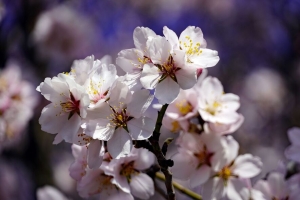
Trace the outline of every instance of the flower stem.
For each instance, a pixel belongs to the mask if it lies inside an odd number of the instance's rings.
[[[174,188],[172,184],[172,174],[168,168],[173,166],[173,161],[171,160],[167,160],[164,155],[159,145],[160,129],[162,125],[162,121],[166,110],[168,106],[168,104],[164,104],[158,114],[158,115],[155,127],[153,134],[148,140],[151,144],[153,148],[153,153],[154,153],[156,157],[161,170],[164,175],[165,179],[165,184],[167,191],[167,195],[169,200],[175,200],[175,193]]]
[[[198,194],[184,187],[178,183],[173,181],[172,183],[175,188],[184,194],[188,196],[193,199],[198,200],[202,200],[202,197]],[[154,175],[156,175],[156,178],[161,179],[159,180],[165,181],[165,177],[162,173],[158,172]]]

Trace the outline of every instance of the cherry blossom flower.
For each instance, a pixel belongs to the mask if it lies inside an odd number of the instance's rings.
[[[298,174],[300,173],[296,174],[289,178],[286,182],[289,189],[289,199],[292,200],[297,200],[299,198],[300,192],[300,174]]]
[[[152,179],[146,174],[141,171],[147,169],[154,163],[154,155],[146,149],[136,149],[134,148],[130,154],[125,157],[121,157],[120,159],[114,159],[109,163],[108,167],[104,169],[105,174],[112,176],[112,183],[116,185],[123,191],[127,193],[131,193],[134,196],[141,199],[149,199],[154,193],[154,184]]]
[[[186,54],[186,64],[191,67],[197,68],[203,68],[212,67],[216,65],[218,63],[219,59],[218,52],[213,50],[207,49],[206,47],[207,45],[205,39],[203,38],[203,34],[200,28],[198,27],[193,26],[189,26],[181,33],[179,39],[176,34],[176,33],[168,28],[169,27],[164,26],[163,31],[164,34],[167,39],[171,44],[172,48],[175,50],[183,50]]]
[[[185,90],[191,88],[195,85],[196,81],[196,70],[189,68],[185,67],[184,60],[185,55],[184,51],[176,50],[171,54],[172,48],[171,44],[163,37],[158,36],[149,41],[149,45],[150,57],[152,62],[144,65],[140,81],[143,87],[147,89],[156,89],[154,94],[161,104],[170,103],[179,95],[180,88]]]
[[[294,127],[288,130],[288,137],[292,145],[286,148],[285,153],[286,158],[297,162],[300,163],[300,156],[299,151],[300,153],[300,128]]]
[[[203,81],[201,85],[198,89],[198,110],[200,114],[204,121],[215,123],[228,124],[236,123],[240,118],[239,114],[236,111],[240,105],[238,96],[230,93],[224,94],[223,86],[218,79],[211,77],[206,77]]]
[[[116,60],[116,64],[121,67],[124,71],[130,74],[135,74],[135,79],[138,79],[141,75],[141,74],[144,64],[148,63],[152,63],[151,62],[149,51],[147,44],[148,41],[157,36],[156,35],[151,29],[144,27],[136,27],[133,33],[133,37],[134,43],[136,48],[128,49],[123,50],[119,52],[118,57]]]
[[[254,185],[254,189],[255,189],[262,192],[266,200],[272,200],[277,199],[282,200],[289,199],[289,190],[286,183],[284,179],[284,175],[280,173],[276,172],[273,172],[268,175],[267,180],[260,180]]]
[[[222,137],[212,134],[203,133],[201,134],[181,133],[180,137],[177,140],[177,144],[179,144],[178,153],[173,156],[172,159],[174,162],[174,166],[172,167],[172,171],[175,178],[185,180],[189,180],[190,184],[193,188],[206,182],[209,178],[211,174],[211,167],[213,169],[219,165],[220,158],[225,156],[225,148],[226,140]]]
[[[203,185],[202,190],[202,194],[204,199],[218,199],[222,197],[226,196],[230,199],[240,200],[241,196],[239,195],[238,190],[241,184],[241,179],[246,179],[251,178],[259,174],[262,167],[262,163],[258,157],[255,157],[250,154],[246,154],[238,156],[237,157],[239,145],[231,136],[227,136],[227,146],[226,148],[227,152],[225,156],[219,159],[220,164],[217,166],[215,168],[210,179]]]
[[[105,103],[100,104],[89,110],[89,121],[86,125],[84,133],[90,136],[94,139],[108,141],[108,151],[114,158],[118,158],[131,152],[132,146],[132,140],[143,140],[148,138],[151,136],[155,126],[155,121],[148,117],[143,116],[143,114],[152,102],[153,96],[149,95],[149,91],[145,90],[141,90],[137,91],[132,94],[127,85],[118,80],[117,80],[111,88],[110,99]]]
[[[83,87],[76,83],[72,77],[68,75],[63,74],[59,74],[58,76],[51,79],[47,78],[40,85],[37,89],[48,100],[52,102],[45,107],[42,111],[39,121],[41,125],[42,130],[52,134],[58,133],[58,136],[68,142],[72,142],[80,127],[83,118],[85,118],[87,114],[87,108],[89,105],[89,98]]]

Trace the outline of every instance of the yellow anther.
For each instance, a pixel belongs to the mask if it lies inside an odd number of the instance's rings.
[[[179,122],[178,121],[174,121],[171,123],[172,125],[171,133],[172,131],[173,133],[179,131],[180,127]]]
[[[191,112],[193,108],[191,104],[185,100],[183,100],[181,101],[176,103],[175,105],[178,109],[179,111],[182,115],[186,115],[187,113]]]

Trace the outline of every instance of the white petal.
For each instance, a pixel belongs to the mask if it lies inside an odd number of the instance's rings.
[[[149,42],[149,44],[150,58],[154,64],[161,64],[166,63],[170,55],[172,48],[171,44],[170,43],[166,38],[159,36],[158,36],[154,38]]]
[[[130,137],[128,133],[122,128],[118,128],[115,132],[113,136],[107,143],[108,152],[110,153],[113,158],[119,158],[129,154],[132,148],[132,142]]]
[[[238,154],[239,146],[238,142],[231,136],[227,136],[226,139],[226,145],[225,152],[226,150],[225,162],[223,166],[227,165],[227,166],[236,158]]]
[[[85,128],[84,131],[85,134],[90,136],[94,139],[102,140],[107,141],[112,137],[115,130],[115,127],[111,126],[108,120],[98,119],[100,120],[91,120],[87,123]]]
[[[143,68],[142,74],[140,80],[140,81],[142,85],[145,89],[154,89],[156,87],[159,80],[161,76],[160,71],[157,67],[152,64],[145,64]]]
[[[67,121],[58,133],[59,134],[61,134],[61,136],[66,142],[73,143],[73,138],[76,138],[76,136],[81,125],[81,120],[80,115],[79,117],[76,113],[68,120]]]
[[[182,69],[178,71],[177,70],[176,75],[177,81],[181,89],[185,89],[184,90],[192,88],[196,83],[197,82],[196,71],[191,69]]]
[[[122,79],[117,79],[114,83],[112,87],[111,86],[111,91],[110,95],[109,104],[112,106],[120,107],[120,103],[122,103],[124,106],[131,101],[132,97],[132,95],[127,85],[120,80]]]
[[[138,156],[134,163],[134,168],[140,170],[144,170],[150,168],[152,164],[153,165],[155,161],[155,157],[153,153],[146,149],[143,148],[139,149],[138,150]]]
[[[287,147],[284,153],[285,153],[286,158],[287,158],[294,161],[299,162],[300,162],[300,145],[292,145],[288,147]]]
[[[204,68],[211,67],[215,66],[219,61],[220,59],[218,55],[218,52],[214,50],[206,49],[201,49],[202,53],[199,55],[195,55],[190,57],[190,59],[194,64],[198,65],[198,67]]]
[[[198,186],[201,185],[206,182],[209,178],[211,173],[211,169],[210,167],[206,165],[202,165],[202,166],[195,170],[195,172],[191,175],[190,180],[190,185],[193,189],[194,188]]]
[[[127,111],[131,117],[139,118],[147,109],[150,105],[154,97],[154,96],[149,94],[151,93],[147,90],[139,90],[135,92],[134,92],[132,97],[132,101],[127,105]]]
[[[54,134],[59,132],[59,130],[63,127],[67,120],[67,116],[65,115],[59,115],[62,110],[60,106],[56,106],[52,103],[44,107],[41,113],[41,115],[39,119],[39,123],[41,124],[41,129],[46,132]]]
[[[242,199],[238,192],[239,190],[238,188],[242,186],[241,181],[237,179],[232,179],[234,180],[229,180],[227,183],[226,191],[227,197],[231,200],[242,200]]]
[[[87,156],[88,165],[90,169],[94,169],[99,168],[102,163],[103,157],[101,154],[101,152],[102,142],[98,140],[92,140],[89,145],[88,148],[88,158]]]
[[[218,178],[212,178],[203,185],[201,190],[202,190],[201,194],[203,199],[206,200],[218,200],[225,196],[226,193],[225,192],[224,182]]]
[[[260,158],[252,156],[251,154],[244,154],[246,155],[241,155],[236,158],[234,164],[232,168],[232,172],[237,175],[241,178],[251,178],[259,174],[261,170],[262,166],[262,162],[261,162]]]
[[[158,84],[155,91],[155,96],[159,101],[159,103],[164,104],[169,104],[173,101],[175,100],[179,93],[180,89],[179,85],[173,80],[171,78],[167,77],[162,82],[158,83]]]
[[[152,179],[147,175],[143,173],[139,173],[139,174],[131,176],[130,187],[130,188],[132,195],[141,199],[149,199],[153,194],[154,196],[154,184]]]
[[[188,180],[193,172],[194,172],[196,167],[190,155],[182,152],[176,154],[171,158],[174,162],[174,164],[172,168],[171,169],[172,172],[174,177],[183,180]]]
[[[163,29],[163,33],[166,38],[170,43],[174,50],[175,49],[179,49],[179,41],[177,36],[175,32],[167,27],[168,26],[164,26]]]
[[[146,27],[136,27],[133,33],[133,38],[136,49],[137,48],[143,51],[146,51],[147,49],[147,45],[146,47],[147,40],[152,38],[156,36],[155,32],[152,30]]]
[[[135,73],[137,71],[142,70],[142,68],[143,64],[139,62],[138,58],[143,59],[144,57],[143,52],[137,49],[126,49],[124,50],[123,50],[118,53],[118,57],[116,60],[116,64],[121,67],[124,71],[131,74],[131,73]]]
[[[129,131],[129,133],[133,140],[144,140],[150,137],[152,134],[154,130],[155,126],[155,121],[147,117],[142,117],[138,119],[135,119],[135,118],[127,122],[127,126]]]

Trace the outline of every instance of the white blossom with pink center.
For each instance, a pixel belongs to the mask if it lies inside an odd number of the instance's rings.
[[[57,138],[58,137],[68,142],[73,143],[73,139],[77,134],[82,122],[82,119],[86,117],[87,113],[87,109],[90,102],[89,97],[82,86],[76,83],[70,75],[60,74],[56,77],[51,78],[46,78],[45,81],[40,84],[37,89],[47,100],[52,101],[42,111],[39,121],[41,125],[41,129],[46,132],[53,134],[58,134]]]
[[[150,29],[146,27],[136,27],[133,33],[133,37],[134,43],[136,48],[128,49],[123,50],[118,53],[118,57],[116,60],[116,64],[121,67],[124,71],[131,75],[130,77],[136,81],[140,78],[144,64],[148,63],[152,63],[151,62],[149,51],[147,44],[148,41],[152,39],[156,36],[155,32]]]
[[[215,123],[228,124],[236,123],[240,119],[240,115],[236,112],[240,105],[238,96],[234,94],[228,93],[224,94],[223,86],[217,78],[210,77],[206,77],[203,81],[199,88],[197,88],[198,92],[198,110],[200,114],[204,121]]]
[[[116,185],[123,191],[127,193],[131,193],[134,196],[140,199],[149,199],[154,193],[154,184],[152,179],[146,174],[141,171],[148,169],[154,163],[155,159],[154,155],[146,149],[136,149],[134,148],[130,154],[125,157],[121,157],[120,159],[113,159],[109,164],[104,170],[105,174],[112,176],[112,183]]]
[[[209,179],[202,187],[202,193],[203,199],[219,199],[226,196],[230,199],[238,200],[242,199],[238,191],[241,185],[241,179],[246,179],[251,178],[259,174],[262,167],[262,163],[260,159],[250,154],[246,154],[238,156],[238,152],[239,146],[237,142],[230,136],[226,137],[227,143],[226,151],[225,156],[219,158],[219,164],[214,169]]]
[[[168,107],[166,111],[165,115],[175,120],[180,121],[188,119],[195,116],[198,112],[197,101],[197,95],[195,90],[193,89],[189,89],[187,90],[180,90],[179,94],[174,102],[171,103]]]
[[[297,162],[300,163],[300,132],[300,128],[296,127],[294,127],[288,130],[288,137],[290,141],[292,144],[288,147],[286,148],[285,153],[286,158]]]
[[[176,142],[179,146],[178,151],[172,158],[174,162],[174,166],[171,168],[173,173],[174,177],[183,180],[189,180],[191,188],[194,188],[206,182],[211,176],[211,170],[218,167],[220,158],[225,156],[225,151],[226,139],[213,134],[201,133],[202,134],[182,133]]]
[[[118,79],[111,88],[110,98],[107,102],[98,105],[89,110],[88,114],[89,120],[84,126],[84,133],[95,139],[107,141],[108,150],[112,157],[117,158],[129,154],[132,148],[132,140],[145,140],[151,136],[155,126],[155,121],[148,117],[143,116],[143,114],[152,102],[153,96],[149,94],[149,91],[145,90],[138,90],[132,94],[127,85]]]
[[[268,175],[267,180],[260,180],[254,185],[254,189],[255,189],[263,193],[264,198],[267,200],[285,200],[289,199],[289,189],[284,179],[284,175],[278,172],[273,172]]]
[[[197,69],[202,68],[213,67],[218,63],[219,59],[218,52],[214,50],[207,49],[206,47],[207,45],[205,39],[203,38],[203,34],[200,28],[193,26],[189,26],[182,32],[178,38],[175,32],[165,26],[163,29],[163,32],[168,41],[170,42],[174,50],[183,50],[186,55],[185,59],[186,63],[189,67],[192,67]]]
[[[185,53],[179,50],[175,50],[172,54],[172,47],[170,43],[167,39],[163,37],[158,36],[153,38],[149,43],[150,58],[152,62],[144,65],[140,81],[143,87],[147,89],[156,89],[154,94],[161,104],[170,103],[175,100],[179,93],[180,88],[185,90],[193,87],[196,83],[196,69],[188,68],[185,64]]]

